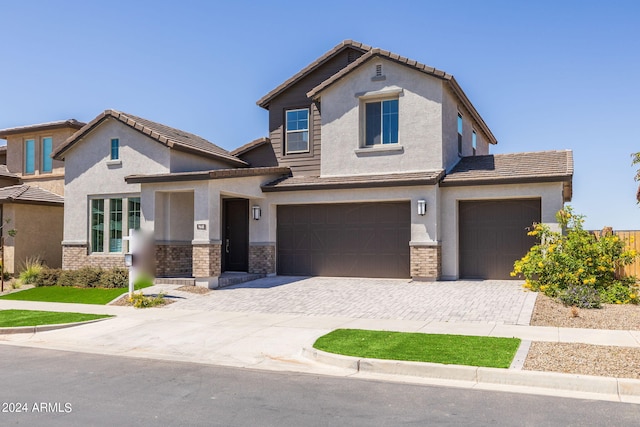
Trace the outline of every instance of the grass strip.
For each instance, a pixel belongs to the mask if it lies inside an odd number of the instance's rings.
[[[80,322],[104,318],[113,317],[109,315],[90,314],[67,312],[56,312],[44,311],[7,309],[9,310],[0,310],[0,327],[10,327],[33,326],[71,323]]]
[[[317,339],[314,344],[314,348],[328,352],[350,356],[368,358],[424,362],[473,366],[504,368],[509,367],[520,344],[521,339],[513,338],[485,337],[475,336],[395,332],[352,329],[338,329]]]
[[[105,305],[129,290],[125,288],[84,288],[57,286],[47,286],[45,287],[38,287],[1,296],[0,299],[49,302],[76,303],[88,304]],[[143,288],[136,286],[136,290]]]

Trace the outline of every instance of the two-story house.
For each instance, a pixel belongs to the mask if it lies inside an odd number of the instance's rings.
[[[514,260],[522,256],[532,243],[525,231],[534,222],[554,223],[554,215],[570,197],[573,168],[571,151],[558,151],[489,155],[489,148],[498,142],[452,75],[409,59],[352,41],[344,41],[261,98],[257,105],[269,111],[269,136],[228,152],[194,135],[124,113],[108,110],[74,134],[53,155],[66,161],[65,195],[67,203],[63,248],[64,268],[74,268],[83,264],[106,265],[122,263],[123,240],[128,228],[140,227],[155,237],[158,276],[195,278],[198,285],[215,287],[222,272],[239,271],[261,274],[392,277],[428,280],[464,278],[508,278]]]
[[[60,244],[63,232],[64,163],[53,159],[50,154],[84,124],[73,119],[4,129],[0,130],[0,138],[7,141],[2,151],[5,163],[0,166],[0,215],[3,225],[5,270],[15,274],[27,258],[38,258],[49,267],[60,267],[62,263],[62,250]],[[14,237],[9,236],[7,232],[12,229],[18,231]]]

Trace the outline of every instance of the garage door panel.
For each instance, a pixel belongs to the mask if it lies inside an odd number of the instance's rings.
[[[278,206],[277,246],[278,248],[277,263],[278,274],[292,274],[363,277],[409,277],[410,206],[408,202],[400,203],[384,203],[337,204]],[[295,218],[294,224],[280,222],[281,215],[285,218]],[[293,238],[295,245],[292,249],[290,243]]]
[[[540,199],[522,199],[520,200],[485,201],[459,201],[459,244],[460,276],[464,278],[511,279],[509,274],[512,270],[514,261],[522,257],[535,242],[534,238],[527,235],[527,228],[535,222],[541,222],[541,204]]]

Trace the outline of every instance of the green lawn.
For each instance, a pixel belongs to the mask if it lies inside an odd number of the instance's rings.
[[[127,292],[127,288],[115,288],[111,289],[97,288],[83,288],[56,286],[48,286],[44,287],[38,287],[1,296],[0,299],[13,300],[38,301],[51,302],[77,303],[90,304],[105,305],[119,296]],[[136,286],[136,290],[142,288]]]
[[[109,315],[103,315],[75,313],[40,311],[28,310],[18,310],[10,309],[8,310],[0,310],[0,327],[9,327],[32,326],[70,323],[79,322],[103,318],[114,317]]]
[[[314,348],[328,352],[351,356],[369,358],[412,361],[487,367],[508,368],[511,363],[520,344],[520,339],[514,338],[481,337],[473,336],[430,334],[360,330],[354,329],[339,329],[319,338],[314,344]]]

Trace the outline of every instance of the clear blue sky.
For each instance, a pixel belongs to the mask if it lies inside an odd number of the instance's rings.
[[[260,97],[344,39],[352,39],[401,54],[453,74],[499,140],[492,153],[565,149],[573,149],[575,164],[573,207],[587,216],[588,228],[640,229],[640,209],[635,202],[636,184],[630,154],[640,150],[640,81],[640,1],[521,1],[511,0],[401,1],[235,1],[222,4],[212,1],[43,1],[0,0],[0,128],[71,118],[88,121],[107,108],[117,109],[198,134],[229,150],[267,134],[267,112],[254,105]]]

